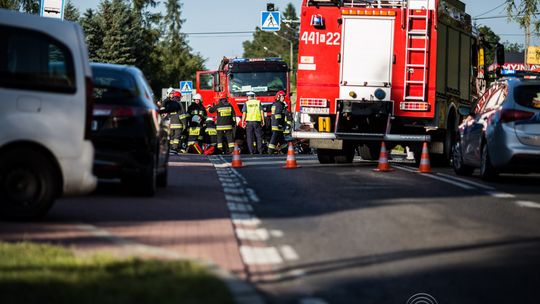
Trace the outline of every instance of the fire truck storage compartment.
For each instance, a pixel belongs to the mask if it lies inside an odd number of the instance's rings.
[[[355,16],[347,17],[343,16],[343,36],[341,66],[340,99],[351,99],[350,92],[353,91],[356,95],[356,100],[362,100],[375,101],[374,92],[379,88],[385,91],[386,95],[385,100],[390,100],[393,57],[394,18],[384,17],[359,17]]]

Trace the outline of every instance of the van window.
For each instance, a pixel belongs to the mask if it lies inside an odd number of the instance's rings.
[[[29,30],[5,26],[0,26],[0,87],[28,90],[32,90],[65,93],[76,93],[76,82],[74,68],[73,56],[67,47],[55,39],[45,34]]]

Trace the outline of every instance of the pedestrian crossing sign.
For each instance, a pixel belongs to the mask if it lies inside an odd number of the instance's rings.
[[[180,92],[184,94],[191,94],[193,90],[193,86],[192,81],[181,81],[180,84]]]
[[[279,31],[280,29],[281,19],[280,12],[278,11],[262,11],[261,14],[261,29],[264,31]]]

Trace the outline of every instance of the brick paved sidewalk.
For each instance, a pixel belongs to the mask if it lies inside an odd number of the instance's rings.
[[[225,269],[241,278],[245,278],[244,266],[241,259],[222,188],[212,165],[206,157],[192,156],[171,157],[169,172],[169,187],[159,190],[155,198],[143,198],[134,196],[117,184],[107,184],[100,186],[96,194],[86,197],[59,199],[44,222],[32,223],[10,223],[0,222],[0,240],[9,241],[33,241],[53,243],[72,247],[76,252],[85,254],[101,250],[115,254],[146,254],[138,252],[125,252],[133,247],[121,245],[139,244],[187,257],[210,261]],[[152,256],[152,250],[145,253]]]

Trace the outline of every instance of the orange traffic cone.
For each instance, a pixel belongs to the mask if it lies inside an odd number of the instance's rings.
[[[295,159],[295,154],[293,144],[292,142],[289,142],[287,157],[285,166],[282,168],[290,169],[299,168]]]
[[[391,168],[390,167],[388,159],[388,154],[384,141],[383,141],[381,145],[381,148],[379,161],[377,169],[372,170],[378,172],[391,172],[395,170]]]
[[[233,150],[231,166],[234,168],[239,168],[243,167],[243,164],[240,158],[240,150],[237,144],[236,143]]]
[[[423,173],[431,173],[431,168],[430,164],[428,147],[427,142],[424,142],[422,151],[420,163],[418,172]]]

